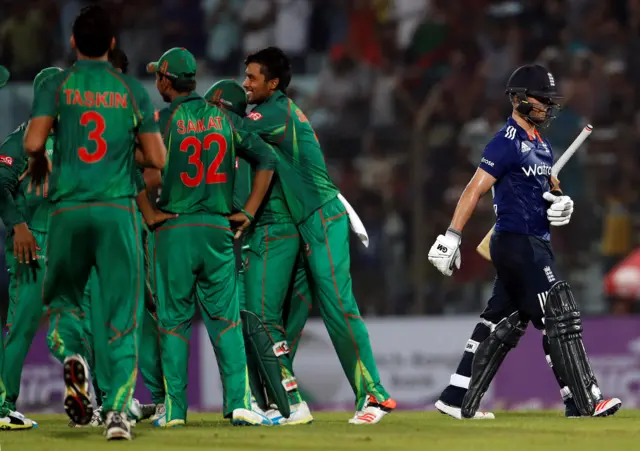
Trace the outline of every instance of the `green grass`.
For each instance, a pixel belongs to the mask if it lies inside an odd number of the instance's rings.
[[[106,442],[101,429],[87,428],[68,428],[66,415],[33,416],[40,425],[36,430],[15,432],[0,432],[0,451],[88,451],[108,449],[149,451],[244,450],[330,450],[385,450],[494,451],[508,448],[518,451],[575,451],[601,450],[606,451],[638,449],[640,441],[640,410],[623,410],[614,417],[598,419],[566,419],[558,412],[499,413],[494,421],[458,421],[433,412],[400,412],[389,415],[378,425],[356,426],[347,424],[350,413],[317,413],[313,425],[289,427],[233,427],[217,414],[194,414],[189,416],[189,426],[179,429],[161,430],[153,429],[147,421],[134,428],[134,442]]]

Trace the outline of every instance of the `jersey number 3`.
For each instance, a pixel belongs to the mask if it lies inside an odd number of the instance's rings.
[[[99,113],[95,111],[87,111],[82,114],[80,118],[80,125],[87,127],[92,123],[96,125],[88,134],[88,139],[95,142],[96,148],[94,152],[90,152],[86,147],[80,147],[78,150],[79,157],[82,162],[91,164],[100,161],[105,155],[107,151],[107,144],[103,137],[106,127],[106,123],[104,117]]]
[[[210,133],[204,137],[202,143],[196,136],[189,136],[182,141],[179,148],[181,152],[188,152],[189,148],[193,147],[193,152],[188,158],[188,164],[196,166],[196,173],[193,177],[187,172],[180,172],[180,178],[184,185],[191,188],[197,187],[202,181],[204,174],[204,165],[201,159],[201,153],[203,148],[207,152],[213,144],[217,144],[218,148],[218,152],[216,156],[209,166],[206,172],[205,183],[212,184],[225,183],[228,176],[224,173],[219,173],[218,170],[223,161],[227,151],[227,142],[223,135],[216,133]]]

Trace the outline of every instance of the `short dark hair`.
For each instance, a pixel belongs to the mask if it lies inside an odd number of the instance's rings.
[[[158,73],[161,79],[165,78],[169,80],[172,88],[178,92],[188,92],[190,93],[196,90],[197,84],[196,79],[191,79],[177,78],[171,77],[164,74]]]
[[[285,53],[278,47],[269,47],[250,54],[245,61],[245,65],[252,63],[258,63],[261,67],[261,72],[265,77],[266,80],[279,79],[277,89],[285,93],[291,81],[291,65],[289,60]]]
[[[108,52],[115,34],[109,11],[100,5],[90,5],[82,9],[76,18],[73,24],[72,30],[77,50],[83,55],[92,58],[100,57]]]
[[[121,70],[125,75],[128,71],[129,63],[128,58],[125,52],[120,48],[115,48],[109,51],[109,60],[114,67]]]

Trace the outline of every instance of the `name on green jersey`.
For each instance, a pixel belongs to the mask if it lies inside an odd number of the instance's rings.
[[[199,119],[195,121],[189,119],[185,125],[185,120],[178,120],[176,124],[177,128],[177,132],[180,134],[192,133],[198,133],[207,131],[211,129],[222,130],[222,119],[219,115],[215,117],[211,117]]]
[[[86,107],[109,108],[127,108],[128,102],[128,95],[120,93],[108,91],[103,92],[83,91],[76,89],[65,89],[64,92],[67,105],[77,105]]]

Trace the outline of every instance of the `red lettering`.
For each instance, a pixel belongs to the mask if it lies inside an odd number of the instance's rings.
[[[123,94],[117,93],[115,95],[115,107],[118,108],[127,108],[127,94]]]
[[[215,117],[211,117],[210,116],[208,129],[214,128],[217,130],[221,130],[222,128],[221,117],[217,116]]]
[[[95,99],[95,94],[92,92],[84,92],[84,105],[88,107],[93,107]]]
[[[71,97],[73,91],[70,89],[65,89],[64,92],[66,96],[66,102],[69,106],[72,102]]]
[[[74,93],[73,105],[78,105],[82,106],[83,105],[82,100],[82,98],[79,90],[75,90]]]
[[[177,130],[179,134],[185,134],[186,132],[185,123],[184,125],[184,120],[178,120],[177,122],[177,126],[178,130]]]
[[[102,93],[96,92],[96,107],[107,106],[106,95]]]
[[[198,120],[197,121],[197,131],[198,133],[206,131],[205,130],[204,119],[200,119]]]
[[[195,126],[193,122],[194,121],[189,120],[188,122],[187,129],[187,133],[194,132],[196,132],[197,131]]]

